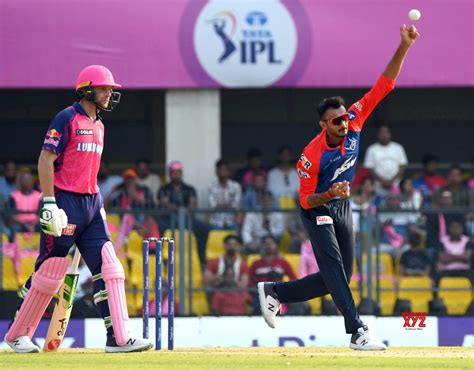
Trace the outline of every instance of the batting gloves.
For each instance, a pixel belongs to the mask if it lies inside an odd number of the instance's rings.
[[[57,205],[54,197],[43,197],[43,207],[40,212],[40,224],[41,228],[44,233],[58,237],[62,235],[62,229],[66,227],[68,223],[68,217],[63,209],[59,209]]]

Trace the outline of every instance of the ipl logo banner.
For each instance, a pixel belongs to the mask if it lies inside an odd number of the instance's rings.
[[[211,0],[207,2],[191,1],[183,16],[180,39],[182,56],[188,70],[199,85],[220,85],[228,87],[260,87],[276,85],[294,84],[303,72],[309,55],[310,39],[309,25],[303,10],[297,0],[283,1],[278,0],[252,1]]]

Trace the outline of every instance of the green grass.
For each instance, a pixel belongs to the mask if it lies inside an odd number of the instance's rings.
[[[46,368],[79,369],[94,368],[98,370],[107,369],[188,369],[192,370],[199,369],[308,369],[312,368],[325,369],[451,369],[474,369],[474,348],[452,347],[430,348],[391,348],[384,352],[363,352],[342,348],[227,348],[181,349],[171,352],[167,351],[123,354],[106,354],[98,350],[64,350],[58,353],[18,354],[8,351],[0,351],[0,369],[41,369]]]

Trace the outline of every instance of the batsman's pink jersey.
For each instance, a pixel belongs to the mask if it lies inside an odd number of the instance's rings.
[[[85,112],[79,103],[78,102],[58,113],[50,125],[43,144],[43,150],[48,150],[58,155],[54,165],[55,170],[54,185],[56,189],[83,194],[94,194],[99,192],[99,188],[97,184],[97,179],[104,142],[104,126],[100,119],[93,121]]]

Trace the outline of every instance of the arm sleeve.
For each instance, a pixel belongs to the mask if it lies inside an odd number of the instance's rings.
[[[399,152],[398,160],[400,165],[406,165],[408,163],[408,159],[407,158],[406,153],[402,145],[398,144]]]
[[[270,170],[268,173],[267,180],[267,190],[273,193],[274,194],[276,194],[275,187],[276,182],[275,179],[275,172],[274,170]]]
[[[396,81],[388,79],[385,75],[381,75],[373,87],[357,102],[350,106],[349,110],[350,118],[349,129],[353,131],[359,131],[363,128],[364,123],[373,110],[388,93],[394,89]]]
[[[58,155],[63,152],[69,139],[70,133],[69,131],[70,123],[75,114],[67,110],[66,111],[60,112],[53,120],[50,124],[43,143],[42,149],[47,150],[54,153]]]
[[[312,162],[309,158],[308,160],[309,153],[305,150],[297,163],[296,169],[299,177],[300,184],[299,193],[299,197],[300,205],[305,209],[309,209],[310,207],[307,201],[308,197],[315,192],[317,186],[319,169],[319,160]]]
[[[273,235],[278,238],[282,236],[285,230],[284,219],[284,215],[278,212],[274,212],[271,214],[270,221],[270,230],[272,234]]]
[[[239,208],[241,202],[242,196],[242,192],[240,184],[239,185],[236,181],[235,183],[236,193],[231,205],[232,205],[233,208]]]
[[[248,213],[245,215],[244,222],[242,228],[241,235],[242,233],[242,239],[245,245],[251,242],[252,242],[252,235],[251,233],[252,223],[256,221],[257,220],[252,220],[252,213]]]
[[[208,189],[208,197],[209,207],[212,208],[216,208],[217,204],[216,195],[215,197],[214,189],[211,184]]]
[[[364,165],[363,165],[365,168],[372,169],[375,167],[373,152],[373,147],[371,146],[369,146],[366,151],[365,157],[364,160]]]

